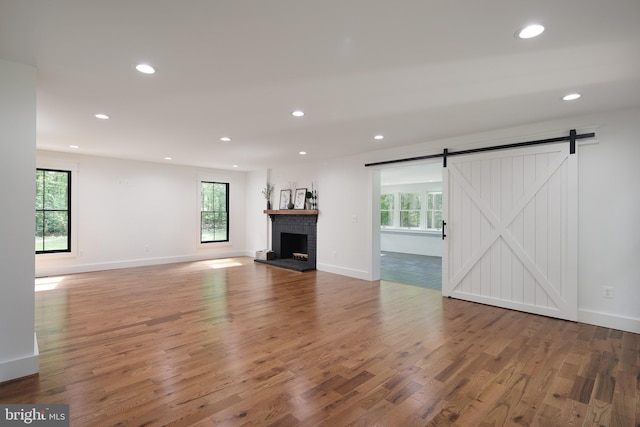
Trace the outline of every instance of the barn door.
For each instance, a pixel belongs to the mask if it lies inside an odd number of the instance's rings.
[[[569,154],[569,144],[565,143],[495,151],[449,157],[443,175],[443,196],[445,227],[443,253],[443,295],[476,302],[571,320],[577,320],[577,154]]]

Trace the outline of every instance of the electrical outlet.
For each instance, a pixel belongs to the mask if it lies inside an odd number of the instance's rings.
[[[613,298],[614,290],[614,288],[610,286],[604,286],[603,288],[603,292],[602,296],[605,298],[609,298],[609,299]]]

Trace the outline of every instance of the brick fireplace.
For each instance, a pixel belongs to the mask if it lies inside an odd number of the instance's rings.
[[[318,210],[274,210],[264,212],[270,215],[272,223],[272,250],[275,254],[275,260],[255,260],[259,262],[299,271],[315,270],[316,266],[317,214]]]

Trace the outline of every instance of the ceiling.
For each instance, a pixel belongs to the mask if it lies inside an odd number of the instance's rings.
[[[41,149],[226,169],[259,170],[287,163],[320,162],[343,156],[547,120],[640,105],[640,0],[493,0],[487,3],[474,0],[250,0],[90,0],[0,0],[0,59],[31,65],[38,68],[37,105],[37,147]],[[541,22],[547,30],[537,38],[522,41],[513,36],[517,30],[530,22]],[[133,68],[142,61],[151,64],[158,72],[145,76]],[[583,94],[579,100],[568,102],[559,100],[570,91]],[[303,109],[305,117],[291,117],[294,109]],[[96,112],[110,115],[110,120],[95,119]],[[219,141],[227,135],[231,142]]]
[[[383,168],[380,172],[380,184],[384,186],[391,185],[416,184],[436,182],[441,184],[443,172],[442,161],[441,158],[439,161],[419,164],[414,164],[396,165]]]

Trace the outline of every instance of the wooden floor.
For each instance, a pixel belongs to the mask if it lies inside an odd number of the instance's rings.
[[[0,403],[70,403],[71,426],[143,425],[214,426],[425,426],[640,426],[640,335],[443,298],[437,290],[383,282],[368,282],[322,272],[299,273],[258,264],[246,258],[136,268],[65,276],[54,289],[36,293],[36,326],[41,355],[40,375],[0,384]]]

